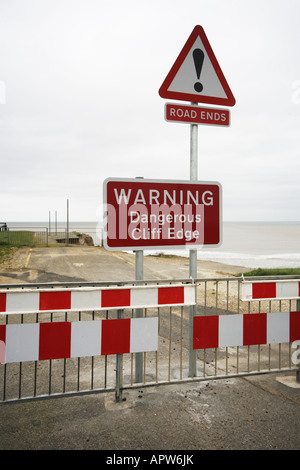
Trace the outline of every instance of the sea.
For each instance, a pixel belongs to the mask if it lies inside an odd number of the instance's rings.
[[[300,268],[300,222],[223,222],[222,244],[218,247],[205,247],[197,250],[197,256],[199,260],[208,260],[236,266],[248,267],[252,269],[259,268]],[[102,245],[102,228],[99,222],[78,222],[69,221],[69,231],[76,231],[92,235],[95,245]],[[51,223],[49,228],[49,222],[10,222],[7,224],[10,229],[21,229],[36,230],[50,228],[50,231],[66,229],[66,222]],[[168,250],[163,250],[145,250],[143,255],[167,254],[171,254],[189,258],[189,250],[176,249]]]

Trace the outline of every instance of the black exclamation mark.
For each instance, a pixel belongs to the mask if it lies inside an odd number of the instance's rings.
[[[204,58],[204,52],[200,49],[195,49],[193,52],[193,56],[196,72],[198,80],[200,79],[201,72],[203,64]],[[203,86],[199,81],[195,83],[194,86],[195,91],[199,92],[199,93],[203,90]]]

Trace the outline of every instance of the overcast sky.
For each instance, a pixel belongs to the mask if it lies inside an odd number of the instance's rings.
[[[236,99],[236,105],[230,109],[232,125],[228,128],[199,126],[198,180],[220,182],[223,188],[223,221],[300,221],[300,0],[40,0],[0,0],[0,221],[47,221],[49,212],[57,212],[59,221],[66,219],[66,200],[70,200],[70,221],[93,221],[99,219],[102,200],[102,185],[106,177],[189,180],[190,125],[166,122],[164,118],[165,100],[159,96],[158,90],[196,24],[203,27],[229,85]]]

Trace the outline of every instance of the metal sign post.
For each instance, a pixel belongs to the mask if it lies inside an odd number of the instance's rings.
[[[198,178],[198,124],[191,124],[190,129],[190,180],[195,182]],[[193,328],[194,306],[190,306],[189,311],[189,376],[194,376],[194,365],[196,365],[196,352],[193,348]],[[189,263],[189,276],[193,279],[197,278],[197,249],[195,250],[190,250]],[[195,103],[191,103],[192,105]]]
[[[143,353],[139,352],[140,353],[135,353],[135,383],[139,383],[143,381]],[[143,250],[136,250],[135,253],[135,276],[136,280],[143,280]],[[142,308],[138,308],[136,309],[135,310],[135,318],[142,318],[143,316],[143,310]]]
[[[135,276],[136,280],[143,280],[143,250],[136,250],[135,253]],[[138,383],[142,382],[143,378],[143,353],[135,353],[135,382]],[[138,308],[140,309],[135,309],[135,317],[138,318],[142,318],[143,316],[143,309]],[[136,177],[136,179],[145,179],[142,177]]]
[[[198,124],[215,125],[229,125],[229,111],[225,110],[202,108],[198,115],[197,103],[201,103],[225,106],[235,106],[235,99],[217,60],[202,26],[196,25],[165,79],[159,90],[159,95],[163,98],[191,102],[191,107],[175,105],[170,109],[166,106],[166,120],[176,122],[191,122],[190,131],[190,179],[191,183],[198,179]],[[189,376],[193,376],[196,363],[193,347],[193,325],[194,307],[190,307],[189,320],[189,340],[190,344],[189,363]],[[197,249],[190,249],[189,274],[192,279],[197,278]]]

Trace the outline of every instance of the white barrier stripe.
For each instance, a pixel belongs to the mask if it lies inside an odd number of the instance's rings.
[[[97,290],[92,290],[87,292],[83,291],[73,291],[71,294],[71,310],[75,311],[90,310],[98,310],[101,305],[101,291]]]
[[[136,290],[131,289],[131,303],[132,305],[148,307],[158,305],[158,288],[154,287],[149,288],[141,290],[136,289]]]
[[[39,356],[39,324],[28,324],[6,325],[6,349],[5,347],[6,357],[5,362],[7,363],[29,361],[34,361],[38,360]]]
[[[295,282],[276,282],[276,298],[295,298],[299,297],[299,281]]]
[[[184,287],[184,304],[187,305],[193,305],[197,302],[195,300],[196,296],[196,293],[195,286],[193,285],[189,285]]]
[[[244,301],[252,300],[252,284],[248,283],[242,283],[241,288],[241,300]]]
[[[81,357],[85,357],[96,356],[101,355],[101,330],[102,322],[101,320],[97,321],[80,321],[71,323],[71,358]]]
[[[285,343],[290,341],[290,312],[276,312],[267,314],[267,344],[280,343]]]
[[[6,293],[6,313],[31,313],[39,310],[39,292],[15,292],[11,293]]]
[[[147,318],[135,318],[131,319],[130,345],[130,353],[142,352],[155,351],[158,349],[158,317],[151,317]]]
[[[228,345],[233,346],[243,346],[243,315],[231,314],[233,315],[225,315],[219,316],[219,347],[227,347]]]

